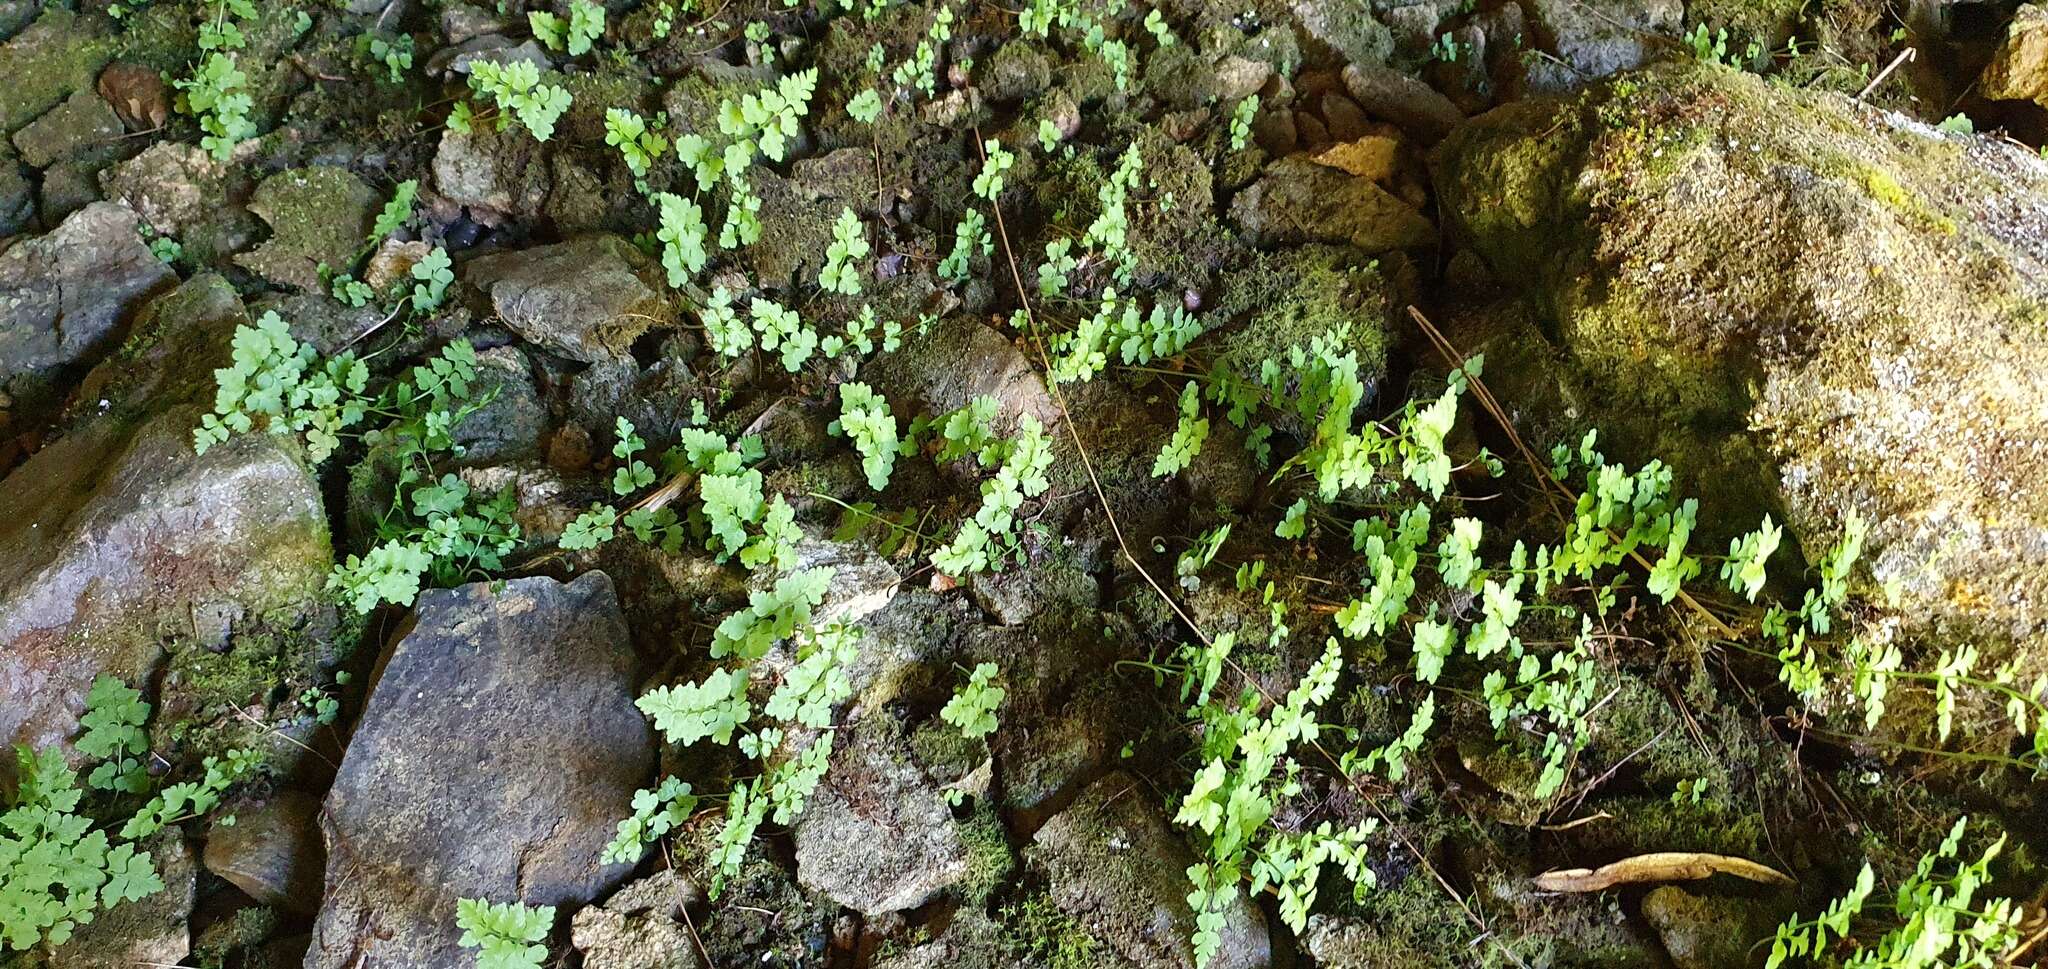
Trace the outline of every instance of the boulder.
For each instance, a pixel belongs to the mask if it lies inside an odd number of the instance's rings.
[[[1272,164],[1263,176],[1235,197],[1229,213],[1254,246],[1279,246],[1313,242],[1347,243],[1369,253],[1426,247],[1436,243],[1436,227],[1412,206],[1368,179],[1316,163],[1306,156],[1292,156]]]
[[[1944,132],[1836,95],[1790,90],[1734,70],[1678,63],[1637,74],[1570,104],[1522,103],[1483,116],[1440,147],[1433,163],[1444,210],[1500,278],[1527,282],[1541,322],[1605,407],[1593,415],[1635,463],[1659,455],[1678,469],[1680,490],[1703,497],[1702,527],[1746,532],[1764,510],[1780,509],[1812,561],[1838,538],[1847,515],[1859,514],[1871,530],[1854,583],[1893,607],[1904,629],[1985,640],[1985,669],[2024,644],[2048,642],[2048,417],[2048,331],[2039,322],[2048,312],[2048,164],[2007,141]],[[2025,649],[2023,666],[2042,666],[2048,651]]]
[[[1533,18],[1536,32],[1558,58],[1530,78],[1537,90],[1564,91],[1623,70],[1639,67],[1655,56],[1659,45],[1676,43],[1659,38],[1659,34],[1675,38],[1686,14],[1681,0],[1534,0],[1525,6]]]
[[[501,132],[489,125],[477,125],[470,132],[444,131],[433,162],[435,185],[448,201],[504,216],[531,216],[539,214],[547,201],[552,186],[545,148],[520,127]]]
[[[1751,963],[1757,939],[1768,939],[1779,922],[1789,912],[1784,904],[1771,905],[1747,898],[1695,894],[1675,885],[1662,885],[1648,892],[1642,903],[1643,916],[1657,932],[1675,969],[1707,969]]]
[[[197,407],[179,406],[133,426],[112,419],[99,421],[48,446],[0,482],[0,548],[0,743],[58,744],[73,735],[92,678],[105,673],[133,684],[148,682],[165,663],[189,652],[212,654],[200,644],[199,616],[226,616],[230,635],[257,628],[289,629],[322,612],[321,589],[333,559],[318,485],[284,438],[246,434],[195,456],[190,438],[199,416]],[[199,701],[207,686],[166,681],[159,701],[166,710]]]
[[[316,292],[328,289],[320,271],[323,265],[336,274],[349,272],[384,200],[372,188],[346,169],[329,166],[315,166],[282,172],[263,180],[252,196],[247,207],[271,226],[272,236],[255,250],[236,256],[236,263],[280,285]]]
[[[465,267],[465,281],[486,293],[502,322],[534,346],[586,363],[629,360],[633,341],[650,328],[670,318],[666,302],[646,259],[626,239],[600,234],[546,246],[476,258]]]
[[[2048,106],[2048,7],[2029,2],[2015,12],[1998,47],[1980,76],[1977,89],[1980,96],[1995,100],[2025,100]]]
[[[176,276],[153,255],[137,234],[135,214],[124,206],[97,202],[74,213],[52,232],[17,244],[0,255],[0,387],[19,398],[51,395],[55,388],[35,388],[61,379],[66,368],[85,362],[117,341],[126,322],[152,295],[175,284]]]
[[[1189,889],[1186,871],[1197,860],[1158,809],[1148,786],[1120,770],[1090,785],[1071,806],[1045,823],[1035,835],[1026,858],[1045,873],[1052,902],[1140,969],[1188,969],[1195,964],[1191,942],[1196,918],[1186,899]],[[1207,965],[1213,969],[1249,969],[1271,965],[1271,943],[1263,915],[1240,894],[1227,913],[1220,948]]]
[[[305,965],[310,969],[352,968],[371,944],[379,960],[428,969],[468,967],[476,956],[458,946],[453,910],[459,897],[571,907],[592,901],[630,872],[630,866],[598,864],[616,822],[630,812],[631,796],[653,775],[654,747],[651,731],[633,703],[636,677],[630,645],[609,578],[595,571],[566,584],[541,576],[424,592],[405,627],[387,650],[322,815],[328,850],[325,897]]]
[[[999,420],[1006,425],[1026,414],[1034,416],[1050,431],[1060,413],[1030,357],[1000,333],[968,316],[948,316],[906,339],[901,353],[878,355],[861,374],[891,401],[907,407],[914,401],[936,415],[964,406],[974,397],[988,395],[997,399]],[[962,360],[977,361],[974,367],[959,366]]]
[[[907,741],[891,722],[878,715],[841,732],[827,774],[831,781],[819,785],[793,829],[797,877],[801,884],[869,917],[919,907],[969,875],[968,851],[939,789],[910,756]]]

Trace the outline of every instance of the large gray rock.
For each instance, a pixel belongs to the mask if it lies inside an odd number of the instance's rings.
[[[0,254],[0,387],[16,395],[47,396],[29,391],[28,384],[45,384],[60,378],[65,368],[85,362],[118,340],[123,327],[150,296],[176,283],[176,276],[151,253],[136,231],[136,215],[124,206],[97,202],[73,214],[50,233],[18,244]]]
[[[1186,872],[1196,859],[1157,808],[1147,785],[1118,771],[1096,781],[1070,806],[1040,827],[1026,857],[1046,873],[1049,896],[1057,906],[1141,969],[1188,969],[1195,964],[1190,940],[1195,930],[1195,916],[1186,899],[1189,889]],[[1208,965],[1213,969],[1253,969],[1271,964],[1271,942],[1263,915],[1240,895],[1227,914],[1220,949]]]
[[[661,291],[654,283],[657,273],[630,243],[616,236],[601,235],[475,259],[465,267],[465,280],[485,293],[505,325],[536,346],[588,364],[628,359],[633,341],[650,328],[671,318]]]
[[[798,882],[868,916],[916,908],[969,875],[969,859],[958,829],[938,787],[909,756],[907,741],[885,719],[871,718],[842,733],[828,771],[829,782],[821,784],[793,828]]]
[[[1987,669],[2018,649],[2024,681],[2048,656],[2048,434],[2048,241],[2048,163],[2003,140],[1953,135],[1832,95],[1794,91],[1727,69],[1680,63],[1634,74],[1568,105],[1527,102],[1479,118],[1439,148],[1436,182],[1446,211],[1501,278],[1526,282],[1547,331],[1583,375],[1604,433],[1637,463],[1659,455],[1678,470],[1680,488],[1703,498],[1701,521],[1744,530],[1779,505],[1811,561],[1838,538],[1846,515],[1859,513],[1871,531],[1853,583],[1909,630],[1981,641]]]
[[[61,160],[85,153],[104,155],[115,145],[123,131],[121,123],[111,107],[93,89],[79,89],[63,102],[14,134],[12,141],[23,160],[33,167],[45,168]]]
[[[333,560],[319,489],[299,458],[283,440],[262,434],[245,435],[195,456],[190,437],[199,409],[183,405],[132,427],[121,421],[101,420],[43,449],[0,483],[0,597],[0,743],[56,744],[73,735],[91,680],[102,673],[133,683],[147,682],[167,658],[194,651],[196,617],[224,616],[229,627],[289,628],[321,609],[320,591]],[[183,682],[165,685],[164,707],[185,704]]]
[[[1425,247],[1435,243],[1436,227],[1416,209],[1370,180],[1315,163],[1306,156],[1293,156],[1274,163],[1259,180],[1237,195],[1229,212],[1250,243],[1261,246],[1289,245],[1312,242],[1347,243],[1369,253]]]
[[[188,231],[215,216],[217,207],[225,204],[223,197],[228,166],[194,144],[164,140],[149,147],[133,158],[110,168],[99,176],[102,189],[110,199],[125,201],[157,232],[182,237]]]
[[[654,737],[634,705],[635,661],[609,578],[593,571],[566,585],[541,576],[423,593],[408,625],[388,649],[322,815],[328,848],[327,891],[306,962],[308,969],[352,968],[372,944],[377,960],[426,969],[472,966],[475,954],[459,948],[453,914],[458,897],[570,907],[591,902],[626,875],[631,866],[598,864],[601,852],[654,767]]]

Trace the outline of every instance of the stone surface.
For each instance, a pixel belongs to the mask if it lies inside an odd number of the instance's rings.
[[[254,624],[286,626],[316,609],[332,557],[320,494],[311,475],[281,439],[262,434],[245,435],[195,456],[189,435],[198,422],[198,408],[176,407],[131,429],[123,422],[104,420],[48,446],[0,482],[0,562],[0,743],[57,744],[72,736],[90,682],[101,673],[140,683],[194,630],[194,613],[222,605]]]
[[[89,923],[79,926],[68,942],[49,953],[47,969],[130,969],[137,966],[180,965],[192,948],[188,924],[193,908],[197,868],[191,851],[177,828],[171,828],[138,848],[148,852],[166,888],[161,892],[102,911]]]
[[[538,459],[548,417],[546,405],[541,401],[527,356],[516,347],[506,346],[478,352],[475,386],[484,405],[455,427],[453,438],[464,449],[460,461],[469,466]]]
[[[1464,120],[1464,114],[1445,96],[1421,81],[1390,68],[1353,64],[1342,71],[1342,82],[1354,101],[1372,116],[1395,124],[1425,145],[1435,144]]]
[[[1358,139],[1333,146],[1313,158],[1318,164],[1337,169],[1359,178],[1363,178],[1384,184],[1391,180],[1396,170],[1400,142],[1395,138],[1379,135],[1366,135]]]
[[[1140,781],[1119,771],[1094,782],[1073,804],[1039,828],[1026,857],[1046,873],[1049,896],[1061,910],[1081,921],[1088,931],[1142,969],[1186,969],[1194,964],[1190,940],[1194,931],[1194,914],[1186,902],[1186,870],[1196,859],[1156,807],[1148,788]],[[1227,914],[1220,949],[1208,965],[1214,969],[1246,969],[1271,965],[1271,945],[1263,915],[1241,897]]]
[[[124,131],[120,120],[109,105],[93,90],[82,88],[73,92],[67,99],[15,133],[12,140],[23,161],[36,168],[45,168],[58,161],[79,153],[109,150]]]
[[[870,718],[841,732],[828,771],[829,782],[820,785],[792,829],[799,883],[867,916],[917,908],[969,874],[967,851],[939,789],[909,756],[907,742],[887,719]]]
[[[477,125],[468,134],[450,129],[444,132],[433,162],[434,182],[444,197],[455,203],[509,216],[525,216],[539,213],[545,204],[552,184],[544,148],[519,127],[501,133],[489,125]]]
[[[276,284],[323,293],[327,288],[319,270],[323,264],[336,273],[347,271],[370,231],[375,215],[385,199],[348,170],[324,165],[285,171],[269,177],[258,186],[247,207],[271,226],[271,238],[253,251],[236,256],[236,262]]]
[[[194,144],[167,141],[156,143],[128,161],[113,166],[100,175],[101,187],[109,199],[125,202],[154,230],[177,237],[212,217],[220,201],[227,167]]]
[[[83,17],[60,5],[45,5],[39,18],[0,47],[0,77],[8,80],[0,89],[0,136],[9,136],[78,90],[91,90],[98,70],[110,60],[116,37],[83,21]]]
[[[1749,899],[1695,895],[1673,884],[1651,889],[1642,902],[1643,916],[1657,932],[1676,969],[1716,969],[1752,963],[1755,940],[1769,938],[1779,919],[1769,907]]]
[[[207,869],[265,905],[305,915],[316,913],[321,900],[324,851],[317,818],[322,804],[315,796],[289,789],[259,803],[233,805],[231,811],[235,824],[213,824],[201,856]]]
[[[1881,603],[1889,586],[1903,628],[1982,641],[1987,669],[2021,645],[2022,673],[2043,663],[2048,617],[2048,400],[2039,391],[2048,363],[2048,207],[2048,171],[2032,153],[1995,139],[1948,134],[1835,96],[1789,92],[1737,72],[1678,64],[1641,73],[1570,108],[1531,102],[1490,113],[1439,148],[1436,182],[1446,209],[1500,278],[1528,282],[1541,318],[1605,409],[1591,416],[1634,463],[1659,455],[1679,470],[1679,490],[1702,497],[1701,523],[1723,520],[1746,532],[1760,511],[1779,505],[1810,560],[1834,542],[1846,515],[1859,514],[1871,529],[1853,584]],[[1617,129],[1605,117],[1644,119]]]
[[[1997,100],[2028,100],[2048,106],[2048,7],[2029,2],[2015,12],[2007,27],[2005,36],[1980,76],[1977,93],[1986,98]]]
[[[1272,246],[1316,242],[1342,242],[1372,253],[1434,245],[1437,234],[1433,224],[1410,205],[1367,180],[1296,155],[1273,164],[1260,179],[1235,197],[1229,214],[1253,245]]]
[[[630,812],[630,796],[652,776],[654,738],[634,703],[634,659],[608,577],[593,571],[566,585],[540,576],[422,593],[409,624],[388,650],[322,815],[328,848],[327,891],[306,963],[308,969],[351,968],[366,950],[393,964],[440,969],[470,966],[475,954],[458,948],[453,916],[456,898],[479,897],[537,905],[573,906],[590,902],[627,873],[628,866],[597,863],[616,821]]]
[[[893,403],[917,401],[933,414],[944,414],[963,406],[976,396],[989,395],[997,399],[999,419],[1005,425],[1027,413],[1037,418],[1050,432],[1060,413],[1031,360],[1000,333],[967,316],[950,316],[927,328],[921,339],[906,340],[903,353],[879,355],[862,373]],[[962,360],[976,361],[975,367],[958,366]]]
[[[86,361],[119,339],[123,326],[150,296],[176,283],[174,274],[153,255],[137,234],[135,214],[121,205],[98,202],[75,213],[52,232],[22,242],[0,254],[0,386],[19,397],[31,392],[23,381],[47,381],[59,377],[63,369]]]
[[[1681,0],[1533,0],[1524,5],[1565,69],[1546,80],[1535,77],[1539,89],[1561,90],[1644,64],[1658,52],[1658,35],[1675,37],[1680,31],[1685,11]]]
[[[588,364],[629,359],[633,340],[670,316],[645,259],[625,239],[600,235],[504,254],[479,257],[464,268],[464,280],[486,293],[505,325],[536,346]]]
[[[673,869],[664,869],[623,887],[602,905],[576,911],[571,923],[571,942],[582,955],[584,969],[699,969],[704,965],[683,912],[684,906],[702,903],[702,893],[684,876]]]

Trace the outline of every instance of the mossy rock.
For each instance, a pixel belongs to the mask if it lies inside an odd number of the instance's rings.
[[[2048,642],[2048,457],[2030,444],[2048,434],[2037,378],[2048,371],[2048,299],[2038,199],[2048,188],[2048,165],[1999,140],[1948,134],[1832,94],[1795,91],[1734,70],[1682,62],[1618,78],[1571,102],[1524,102],[1475,120],[1439,148],[1434,162],[1444,209],[1501,278],[1529,281],[1540,324],[1584,376],[1601,423],[1633,464],[1659,455],[1678,469],[1681,490],[1702,496],[1706,528],[1742,531],[1764,513],[1783,511],[1811,559],[1835,541],[1850,513],[1871,524],[1860,588],[1887,592],[1907,630],[1985,641],[1987,664],[2004,659],[2013,644]]]

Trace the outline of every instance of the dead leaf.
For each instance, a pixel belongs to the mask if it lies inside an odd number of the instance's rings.
[[[130,131],[154,130],[165,124],[170,108],[168,92],[158,72],[145,66],[129,62],[117,62],[106,69],[98,80],[97,89],[102,98],[108,102]]]
[[[1593,869],[1554,870],[1534,877],[1535,887],[1546,891],[1579,893],[1600,891],[1618,885],[1703,879],[1720,872],[1760,883],[1791,885],[1794,879],[1772,868],[1743,858],[1707,853],[1681,852],[1660,852],[1634,856]]]

